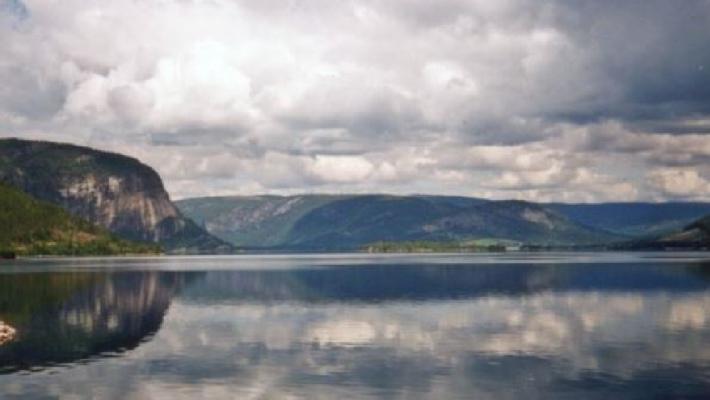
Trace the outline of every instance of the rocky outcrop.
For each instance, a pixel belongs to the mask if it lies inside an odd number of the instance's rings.
[[[207,251],[224,251],[229,249],[229,245],[214,237],[183,216],[171,201],[157,172],[148,166],[133,158],[74,145],[14,139],[0,140],[0,181],[14,186],[35,197],[61,206],[73,214],[105,228],[123,238],[162,243],[168,250]]]
[[[0,321],[0,345],[2,345],[14,339],[16,332],[15,328],[7,324],[2,321]]]

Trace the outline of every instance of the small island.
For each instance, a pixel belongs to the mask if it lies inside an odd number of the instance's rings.
[[[478,240],[458,241],[379,241],[365,246],[362,250],[369,253],[459,253],[492,252],[520,251],[524,245],[518,241],[489,239],[476,239]]]

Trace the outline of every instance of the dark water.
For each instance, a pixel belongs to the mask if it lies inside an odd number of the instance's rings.
[[[17,330],[13,339],[0,345],[0,398],[119,399],[349,399],[353,398],[600,399],[710,399],[710,254],[636,254],[572,254],[424,256],[278,256],[20,261],[0,264],[0,319]]]

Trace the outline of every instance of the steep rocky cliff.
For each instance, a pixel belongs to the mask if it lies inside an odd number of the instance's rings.
[[[2,139],[0,143],[0,181],[18,188],[35,197],[63,207],[71,213],[110,230],[123,238],[161,243],[166,249],[174,251],[226,251],[230,246],[211,235],[183,216],[170,200],[161,180],[155,170],[133,158],[74,145],[14,139]]]
[[[73,216],[60,207],[34,198],[19,190],[0,183],[0,253],[8,257],[16,255],[103,255],[142,254],[156,254],[161,249],[156,244],[119,239],[105,230],[80,218]]]

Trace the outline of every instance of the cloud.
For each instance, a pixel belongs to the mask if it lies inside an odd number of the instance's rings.
[[[363,158],[354,156],[317,156],[311,164],[309,169],[316,177],[325,181],[346,182],[354,182],[361,181],[368,178],[375,168],[369,161]]]
[[[647,171],[666,167],[682,168],[707,177],[710,140],[710,57],[704,49],[710,32],[710,7],[704,1],[687,1],[681,6],[664,2],[561,1],[542,4],[525,0],[495,2],[448,0],[435,4],[418,0],[334,2],[158,1],[137,2],[2,0],[0,4],[0,131],[3,135],[68,141],[136,155],[159,170],[174,197],[222,193],[324,191],[343,192],[418,192],[584,201],[677,198],[658,179],[647,181]],[[707,192],[696,191],[682,196],[707,199]]]
[[[710,193],[710,180],[700,174],[697,170],[681,168],[664,168],[654,170],[649,173],[649,181],[651,185],[670,197],[684,199],[695,199],[697,196],[703,199],[705,194]]]

